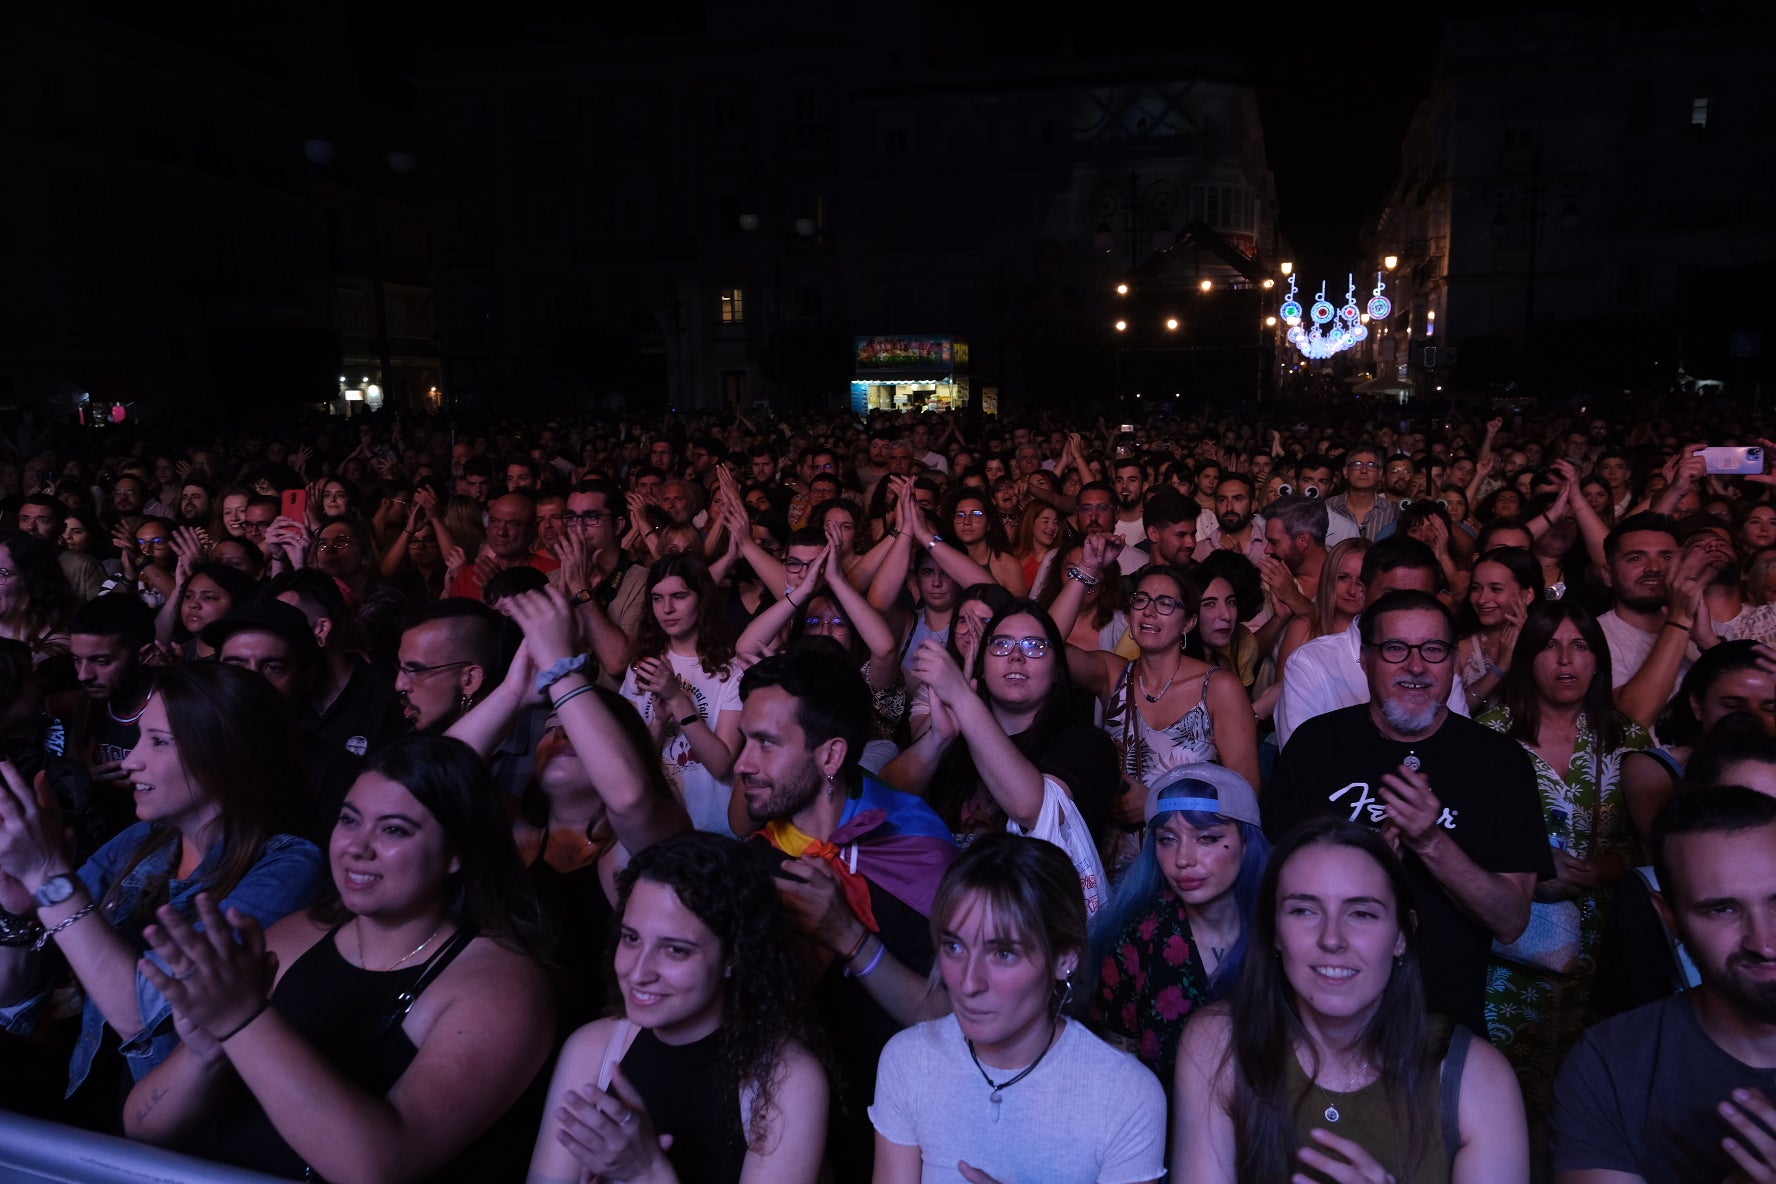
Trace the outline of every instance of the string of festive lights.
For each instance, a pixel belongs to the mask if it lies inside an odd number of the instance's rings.
[[[1278,310],[1287,328],[1286,339],[1308,359],[1323,360],[1365,341],[1369,333],[1355,299],[1354,275],[1347,276],[1347,292],[1344,304],[1336,310],[1327,298],[1326,285],[1323,281],[1316,298],[1305,314],[1297,293],[1296,278],[1290,275],[1288,295]],[[1376,273],[1376,284],[1366,308],[1369,320],[1384,320],[1392,311],[1391,301],[1383,294],[1386,286],[1380,272]],[[1311,328],[1303,324],[1304,319],[1311,321]]]

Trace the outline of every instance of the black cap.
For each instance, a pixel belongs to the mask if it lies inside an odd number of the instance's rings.
[[[319,657],[319,651],[309,619],[298,609],[278,599],[260,597],[236,607],[223,618],[208,625],[201,631],[201,640],[218,651],[231,638],[243,632],[260,632],[269,633],[286,641],[305,663],[313,665]]]

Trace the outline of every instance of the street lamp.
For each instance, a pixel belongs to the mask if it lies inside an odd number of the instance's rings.
[[[1128,325],[1127,321],[1119,319],[1114,323],[1114,327],[1117,332],[1126,332]]]
[[[1267,277],[1262,280],[1260,287],[1264,290],[1272,290],[1275,286],[1275,280],[1269,277]]]
[[[1166,318],[1165,326],[1168,331],[1175,331],[1179,328],[1180,322],[1176,317]]]
[[[1203,279],[1199,286],[1202,292],[1209,292],[1212,288],[1212,281],[1208,279]]]
[[[1398,265],[1398,256],[1390,254],[1384,257],[1383,261],[1385,269],[1391,271]]]
[[[1281,275],[1287,277],[1291,275],[1293,270],[1293,262],[1285,261],[1280,264],[1279,269]]]
[[[1119,283],[1115,289],[1118,295],[1127,295],[1129,291],[1129,285],[1125,283]]]

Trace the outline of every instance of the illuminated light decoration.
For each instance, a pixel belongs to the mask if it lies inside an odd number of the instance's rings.
[[[1332,320],[1335,314],[1333,307],[1326,298],[1325,285],[1323,282],[1309,315],[1316,326],[1323,326]]]
[[[1383,293],[1386,287],[1382,277],[1382,273],[1378,272],[1376,286],[1367,305],[1368,314],[1372,320],[1382,320],[1390,315],[1392,308],[1391,302]]]
[[[1278,310],[1282,319],[1290,326],[1285,337],[1305,358],[1323,360],[1367,340],[1370,334],[1366,321],[1383,318],[1391,312],[1391,305],[1381,294],[1384,285],[1378,272],[1375,293],[1366,316],[1356,301],[1354,275],[1347,275],[1347,294],[1342,306],[1335,308],[1326,296],[1326,284],[1322,283],[1318,294],[1307,315],[1312,324],[1310,328],[1302,323],[1302,307],[1296,295],[1295,279],[1291,276],[1288,297]]]

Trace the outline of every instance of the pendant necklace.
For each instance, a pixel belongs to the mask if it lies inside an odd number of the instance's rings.
[[[1137,677],[1143,697],[1150,703],[1158,703],[1171,688],[1181,665],[1181,662],[1174,670],[1158,694],[1151,694],[1147,692],[1147,685],[1143,671],[1137,672]]]
[[[1408,769],[1416,772],[1421,769],[1422,765],[1421,759],[1417,757],[1415,752],[1409,749],[1408,754],[1402,763]]]
[[[1315,1078],[1314,1085],[1327,1103],[1323,1116],[1329,1124],[1340,1122],[1341,1114],[1327,1090]],[[1369,1071],[1369,1067],[1365,1059],[1352,1079],[1358,1080]],[[1353,1090],[1341,1091],[1341,1096],[1354,1092]]]
[[[1051,1038],[1042,1051],[1031,1064],[1004,1082],[995,1082],[989,1075],[976,1054],[972,1040],[965,1039],[965,1043],[975,1066],[992,1091],[990,1096],[992,1121],[997,1124],[1000,1120],[1003,1091],[1018,1083],[1035,1070],[1055,1043],[1058,1030],[1058,1020],[1051,1024]]]

